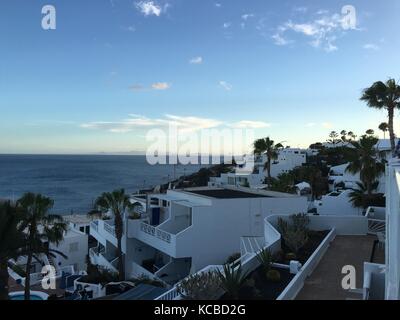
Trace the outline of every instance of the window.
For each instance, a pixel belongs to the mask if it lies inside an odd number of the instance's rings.
[[[79,248],[79,243],[77,242],[73,242],[75,243],[71,243],[69,246],[69,251],[70,253],[75,252],[77,252]]]

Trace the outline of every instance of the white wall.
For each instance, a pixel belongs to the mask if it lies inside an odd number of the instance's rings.
[[[362,209],[353,207],[353,206],[350,200],[349,195],[353,190],[344,190],[339,192],[333,192],[324,196],[322,196],[321,200],[317,200],[313,203],[317,209],[318,214],[325,215],[362,215]],[[341,193],[337,196],[334,196],[338,193]]]
[[[295,213],[306,212],[307,206],[307,201],[305,197],[290,197],[288,198],[263,198],[243,199],[213,200],[213,205],[210,207],[196,207],[193,211],[193,226],[177,235],[176,243],[177,249],[177,255],[181,257],[185,256],[192,257],[192,270],[197,271],[208,265],[224,263],[229,256],[234,253],[240,252],[240,237],[245,236],[264,236],[264,219],[268,216],[275,214],[285,214],[289,215]]]
[[[88,235],[84,233],[75,230],[69,229],[64,237],[64,240],[57,246],[54,244],[50,244],[50,249],[54,249],[60,251],[66,255],[68,259],[64,259],[61,255],[56,255],[56,258],[54,260],[56,267],[62,267],[72,265],[74,265],[76,271],[86,270],[86,258],[88,254]]]

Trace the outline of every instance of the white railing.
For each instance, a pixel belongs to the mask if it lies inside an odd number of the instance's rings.
[[[91,228],[97,232],[98,232],[98,221],[92,221],[90,224],[90,228]]]
[[[273,253],[280,249],[280,245],[281,235],[274,227],[270,222],[272,216],[265,218],[265,238],[262,242],[264,244],[262,249],[266,249],[271,251]],[[257,251],[251,253],[247,252],[245,256],[241,257],[240,260],[244,260],[237,264],[238,260],[232,263],[231,266],[236,269],[241,266],[244,273],[249,273],[255,270],[261,264],[257,258]],[[179,282],[173,288],[154,300],[180,300],[181,298],[178,290]],[[199,274],[204,272],[220,270],[222,273],[223,269],[223,265],[210,265],[199,271],[195,274]],[[261,241],[260,238],[256,241]],[[257,247],[254,244],[253,248]],[[253,238],[257,238],[259,237],[251,237]],[[256,243],[260,244],[260,242]]]
[[[168,301],[175,300],[181,300],[182,298],[179,292],[178,287],[179,283],[171,289],[155,299],[153,300],[160,300],[165,301],[170,300]],[[208,266],[201,270],[196,273],[197,274],[205,273],[211,271],[215,271],[219,270],[222,271],[222,266],[216,265],[210,265],[212,266]]]
[[[116,225],[111,225],[105,221],[104,222],[104,230],[113,236],[116,237],[115,226]]]
[[[367,217],[368,221],[368,233],[372,234],[385,233],[386,231],[386,221],[385,217],[386,213],[386,209],[385,208],[377,207],[368,207],[368,208],[365,215]]]
[[[291,281],[282,293],[278,296],[277,300],[291,300],[295,299],[297,295],[303,287],[305,281],[309,275],[311,275],[314,270],[328,249],[330,244],[334,239],[336,235],[336,230],[332,229],[322,242],[314,252],[296,275]]]
[[[170,244],[173,235],[172,234],[160,229],[150,225],[144,222],[143,221],[140,225],[140,230],[145,233],[152,236],[157,238],[165,242]]]

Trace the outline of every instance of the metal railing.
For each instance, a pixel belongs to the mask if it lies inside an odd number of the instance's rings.
[[[386,223],[384,215],[385,213],[385,208],[375,207],[368,207],[367,211],[365,215],[367,217],[368,221],[368,233],[378,235],[376,234],[381,233],[385,234],[386,230]]]

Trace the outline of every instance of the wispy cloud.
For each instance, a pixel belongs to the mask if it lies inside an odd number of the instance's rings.
[[[339,36],[345,35],[345,30],[344,25],[345,23],[343,15],[337,14],[327,15],[327,12],[321,10],[318,17],[310,22],[300,23],[290,20],[278,27],[276,32],[272,37],[276,45],[285,45],[291,42],[288,38],[288,33],[290,32],[302,35],[309,39],[309,44],[316,48],[320,48],[328,52],[336,51],[339,47],[335,43]]]
[[[220,8],[222,7],[222,4],[220,3],[215,3],[215,7]]]
[[[226,29],[230,28],[232,25],[232,23],[230,22],[226,22],[223,24],[223,28]]]
[[[269,123],[259,121],[245,120],[231,123],[222,121],[216,119],[191,116],[182,116],[167,114],[160,118],[150,118],[142,115],[130,114],[128,118],[113,122],[109,121],[101,121],[85,123],[80,125],[82,128],[89,129],[103,130],[114,133],[126,133],[138,130],[160,128],[167,128],[172,125],[176,127],[180,133],[191,133],[208,129],[229,127],[235,129],[260,129],[270,127]]]
[[[141,1],[135,3],[136,8],[145,16],[149,16],[153,15],[157,16],[157,17],[161,15],[164,10],[163,9],[160,5],[153,1]]]
[[[246,14],[243,14],[241,17],[242,19],[246,21],[250,18],[253,18],[254,16],[254,14],[250,13]]]
[[[170,88],[171,86],[171,84],[164,82],[156,82],[158,83],[153,83],[151,87],[153,88],[151,89],[158,90],[166,90]]]
[[[369,50],[377,51],[381,49],[380,48],[378,45],[371,43],[367,43],[369,44],[365,44],[363,47],[364,49]]]
[[[125,133],[140,129],[147,129],[165,127],[172,125],[176,126],[180,132],[185,133],[193,132],[204,129],[210,129],[222,125],[222,122],[214,119],[204,118],[189,116],[187,117],[167,114],[162,118],[149,118],[141,115],[131,114],[129,118],[114,122],[103,121],[86,123],[81,125],[82,128],[104,130],[115,133]]]
[[[225,81],[219,81],[219,85],[224,89],[227,91],[231,91],[233,87],[231,84]]]
[[[257,121],[244,120],[232,124],[231,127],[241,129],[249,128],[250,129],[257,129],[269,127],[272,125],[270,124],[265,122]]]
[[[155,90],[166,90],[171,88],[171,84],[166,82],[158,82],[154,83],[148,87],[145,86],[141,84],[134,84],[129,87],[130,90],[135,91]]]
[[[202,64],[203,62],[203,58],[200,56],[196,57],[195,57],[189,60],[189,63],[192,64]]]

